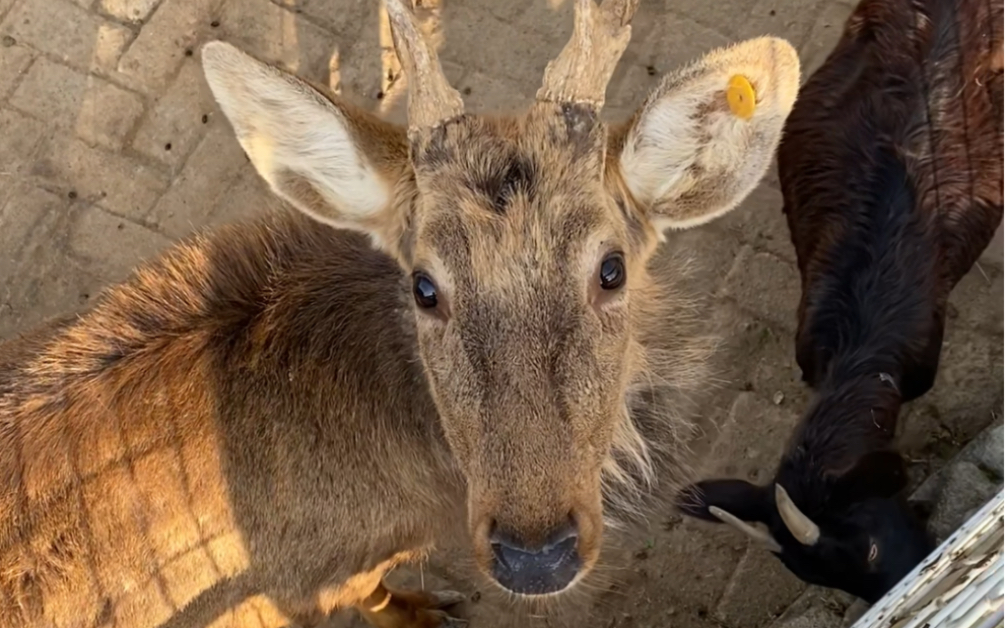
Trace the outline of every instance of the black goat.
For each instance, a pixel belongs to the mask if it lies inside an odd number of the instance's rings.
[[[706,480],[684,490],[678,503],[686,514],[726,522],[763,541],[793,573],[810,583],[842,589],[871,602],[878,600],[929,553],[933,546],[899,494],[906,484],[906,467],[892,444],[901,405],[929,391],[937,373],[949,293],[987,247],[1002,218],[1002,0],[863,0],[849,19],[838,46],[802,89],[779,147],[779,169],[786,214],[803,282],[795,350],[805,380],[815,391],[814,401],[795,432],[771,485],[762,488],[740,480]],[[769,534],[744,522],[764,522]]]

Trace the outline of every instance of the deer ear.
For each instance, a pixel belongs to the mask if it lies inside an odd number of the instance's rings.
[[[800,66],[796,51],[785,40],[766,36],[714,51],[665,78],[637,114],[627,134],[620,158],[622,175],[633,197],[647,212],[657,230],[690,228],[713,219],[736,207],[765,175],[779,141],[784,123],[795,102],[800,79]]]
[[[757,486],[742,480],[728,479],[702,481],[687,487],[679,493],[676,502],[678,508],[686,515],[708,521],[719,522],[720,520],[709,512],[709,507],[717,507],[744,521],[768,523],[771,519],[771,511],[773,504],[768,488]]]
[[[213,95],[233,127],[238,140],[256,169],[275,193],[314,218],[337,227],[368,232],[378,244],[388,248],[400,235],[402,220],[395,205],[395,187],[407,163],[407,145],[403,131],[329,99],[304,81],[255,59],[223,41],[206,43],[202,50],[203,69]]]

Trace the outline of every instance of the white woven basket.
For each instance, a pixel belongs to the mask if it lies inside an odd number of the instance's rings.
[[[1003,516],[1005,505],[1002,490],[988,502],[855,623],[852,628],[1001,628],[1003,624],[1003,594],[1005,590],[1005,566],[1003,562]]]

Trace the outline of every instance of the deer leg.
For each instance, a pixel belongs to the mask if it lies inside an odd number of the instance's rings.
[[[381,582],[367,598],[355,605],[357,609],[368,623],[376,628],[461,628],[468,625],[468,621],[449,616],[443,609],[457,604],[465,598],[462,594],[450,591],[429,592],[401,591],[389,589]]]

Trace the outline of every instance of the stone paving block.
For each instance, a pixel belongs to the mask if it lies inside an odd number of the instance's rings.
[[[742,479],[759,484],[767,483],[772,477],[788,440],[800,417],[800,411],[794,406],[778,405],[751,392],[744,392],[737,395],[725,419],[718,427],[718,432],[711,435],[713,441],[709,455],[704,458],[713,462],[703,464],[701,477],[725,477]]]
[[[44,124],[17,111],[9,109],[0,109],[0,129],[4,129],[0,136],[0,183],[4,183],[27,168],[33,156],[33,151],[43,135]],[[0,185],[0,190],[7,186]]]
[[[142,23],[146,19],[161,0],[99,0],[98,4],[98,8],[104,13],[126,22]]]
[[[539,10],[538,5],[544,5],[550,8],[558,4],[562,4],[564,0],[511,0],[507,2],[496,2],[492,0],[476,0],[470,3],[484,11],[489,12],[497,18],[506,22],[513,22],[526,13],[533,10]]]
[[[144,155],[162,162],[174,169],[179,169],[205,132],[211,116],[216,115],[218,111],[206,81],[200,64],[194,57],[185,61],[178,75],[164,94],[148,112],[141,124],[132,145],[134,149]]]
[[[567,38],[558,33],[548,36],[503,22],[493,16],[477,10],[463,3],[446,2],[442,11],[444,23],[445,42],[440,54],[441,59],[466,66],[471,70],[482,72],[490,76],[525,81],[533,80],[539,85],[546,65],[563,47]],[[472,55],[472,50],[478,50],[478,55]]]
[[[129,82],[127,78],[118,73],[118,64],[126,48],[134,39],[135,33],[127,28],[115,25],[113,26],[103,26],[98,32],[95,50],[90,61],[90,69],[103,75],[113,77],[118,81]]]
[[[109,69],[105,64],[120,53],[123,45],[130,39],[132,33],[126,28],[99,17],[66,0],[22,0],[8,14],[0,26],[0,37],[9,36],[20,42],[27,44],[81,70],[98,69]]]
[[[342,95],[366,108],[376,107],[379,103],[377,96],[381,88],[381,46],[379,38],[379,20],[377,3],[373,3],[372,9],[365,13],[353,34],[331,37],[329,54],[338,51],[342,90]],[[447,61],[441,57],[441,62]]]
[[[248,160],[229,126],[222,121],[213,126],[191,156],[169,191],[160,198],[149,214],[149,220],[158,226],[162,232],[173,238],[186,236],[206,223],[216,205]]]
[[[377,2],[360,2],[356,0],[272,0],[275,4],[286,7],[296,13],[300,13],[320,23],[326,28],[335,32],[350,35],[354,34],[362,27],[370,23],[367,18],[376,15]],[[377,24],[374,16],[373,24]]]
[[[7,98],[19,83],[34,58],[34,53],[30,48],[17,44],[16,40],[12,38],[5,41],[0,41],[0,102]]]
[[[641,35],[636,39],[634,34],[626,53],[637,64],[647,68],[652,67],[659,76],[663,76],[715,49],[729,44],[733,41],[730,37],[687,18],[669,14],[659,18],[659,27],[651,29],[650,33]]]
[[[799,274],[794,264],[785,261],[769,253],[756,252],[750,245],[746,245],[737,256],[736,260],[726,279],[723,295],[735,299],[740,306],[759,317],[785,330],[794,331],[797,324],[796,310],[800,297],[800,283]]]
[[[1000,224],[996,231],[992,241],[982,254],[980,259],[982,263],[991,264],[997,266],[1000,270],[1003,265],[1003,251],[1005,251],[1003,243],[1003,225]]]
[[[536,85],[531,85],[529,81],[520,81],[512,79],[496,78],[477,71],[469,74],[458,86],[466,105],[466,110],[475,113],[513,113],[521,111],[534,102]]]
[[[1003,272],[994,266],[984,265],[979,269],[976,265],[960,281],[950,295],[950,306],[946,314],[954,324],[966,328],[974,329],[999,336],[1003,334]]]
[[[839,590],[813,586],[809,586],[797,600],[774,622],[770,624],[768,628],[843,628],[844,614],[857,598]]]
[[[185,57],[185,51],[194,47],[219,19],[218,11],[223,0],[163,0],[157,10],[144,26],[139,35],[119,61],[118,70],[148,93],[157,93],[166,86]]]
[[[719,352],[713,359],[714,376],[727,389],[752,392],[798,414],[804,412],[810,393],[809,389],[802,381],[802,374],[795,358],[794,333],[780,330],[744,312],[733,303],[718,303],[712,313],[710,325],[720,339]]]
[[[55,63],[43,58],[36,61],[10,100],[11,105],[44,120],[52,126],[69,130],[91,144],[96,144],[112,150],[120,149],[127,134],[132,128],[144,108],[142,101],[138,96],[94,75],[86,75],[61,64]]]
[[[78,207],[72,220],[69,244],[73,253],[88,262],[88,266],[94,274],[111,283],[123,281],[135,266],[146,260],[152,259],[170,244],[170,240],[157,232],[110,213],[93,204]]]
[[[106,208],[121,215],[138,218],[145,214],[168,185],[168,178],[164,174],[125,156],[89,146],[82,141],[57,132],[43,139],[37,161],[33,163],[30,174],[44,179],[81,199],[99,203]]]
[[[222,10],[219,28],[214,30],[212,35],[229,41],[246,52],[264,61],[281,66],[304,78],[327,84],[329,59],[336,46],[336,40],[332,35],[291,11],[283,9],[268,0],[243,0],[237,3],[228,3]],[[371,54],[379,57],[379,49],[374,49]]]
[[[830,2],[826,2],[822,8],[816,22],[811,29],[809,37],[800,50],[800,57],[804,82],[817,69],[823,64],[827,57],[833,50],[841,37],[846,21],[854,7],[849,5]]]
[[[1002,338],[960,328],[950,327],[945,338],[935,385],[924,399],[936,408],[939,421],[950,433],[958,447],[972,438],[996,416],[1001,417],[1002,371]],[[985,395],[974,395],[975,390],[986,391]]]
[[[680,279],[684,281],[687,288],[696,291],[699,296],[710,296],[717,293],[741,249],[742,243],[733,234],[714,228],[710,224],[686,230],[666,233],[666,242],[660,245],[650,262],[650,267],[656,276],[677,276],[683,273]]]
[[[739,39],[744,39],[766,35],[773,35],[785,38],[798,50],[803,46],[816,22],[823,0],[757,0],[747,17],[736,24],[735,36]]]
[[[740,562],[715,611],[715,618],[730,628],[756,628],[776,618],[806,589],[807,585],[790,573],[770,552],[751,546]]]
[[[75,126],[77,135],[87,142],[112,150],[119,150],[123,147],[127,137],[143,112],[144,106],[142,99],[136,94],[121,88],[92,75],[88,77],[88,85]]]
[[[60,211],[68,203],[65,198],[26,183],[21,183],[14,186],[11,199],[0,207],[0,285],[9,283],[9,279],[14,277],[21,258],[21,252],[29,243],[29,237],[37,223],[49,214]]]
[[[684,16],[706,26],[720,30],[732,39],[738,39],[739,28],[744,22],[746,17],[756,6],[758,0],[732,0],[727,8],[720,3],[708,2],[683,2],[679,0],[662,0],[661,7],[666,12]],[[728,14],[731,19],[724,19],[724,14]]]
[[[22,332],[30,330],[52,319],[71,315],[84,309],[102,289],[103,282],[85,270],[79,263],[60,252],[48,250],[44,252],[39,251],[32,262],[25,263],[20,267],[17,285],[14,290],[6,294],[0,289],[0,339],[10,339]]]
[[[602,114],[602,118],[612,123],[621,123],[629,120],[641,106],[649,95],[659,84],[661,77],[656,71],[655,67],[636,63],[622,62],[615,71],[606,93],[606,100]]]
[[[912,502],[931,505],[938,501],[944,489],[951,468],[958,463],[965,462],[974,465],[983,471],[989,480],[1001,482],[1003,475],[1003,431],[1005,427],[1000,418],[994,421],[964,447],[944,466],[930,475],[911,493],[910,498]]]
[[[928,529],[940,543],[950,535],[992,497],[998,492],[1002,484],[1001,479],[993,480],[978,466],[969,461],[951,462],[946,473],[939,497],[932,511],[927,524]]]
[[[810,607],[802,610],[799,614],[788,616],[771,625],[774,628],[842,628],[843,620],[842,616],[835,614],[831,609],[818,607]]]
[[[510,18],[502,17],[503,21],[511,23],[521,32],[528,36],[535,33],[549,41],[559,44],[559,50],[571,36],[573,25],[574,3],[567,0],[535,0],[522,6],[522,10],[516,13]],[[632,20],[633,38],[636,32],[636,26],[641,25],[642,21]],[[645,11],[645,7],[641,3],[636,13]],[[485,14],[489,12],[481,9],[478,13]]]
[[[55,123],[61,127],[73,126],[74,119],[80,109],[87,87],[88,79],[87,75],[62,64],[53,62],[45,58],[40,58],[32,66],[9,100],[9,104],[48,123]]]
[[[783,210],[783,197],[778,189],[762,182],[735,210],[715,221],[711,226],[728,231],[744,242],[753,246],[756,250],[769,252],[792,264],[796,263],[796,255]]]
[[[292,211],[287,204],[270,190],[267,183],[261,178],[250,163],[245,163],[231,185],[226,190],[215,207],[209,208],[209,217],[206,224],[215,225],[234,223],[252,219],[267,212],[282,211]]]

